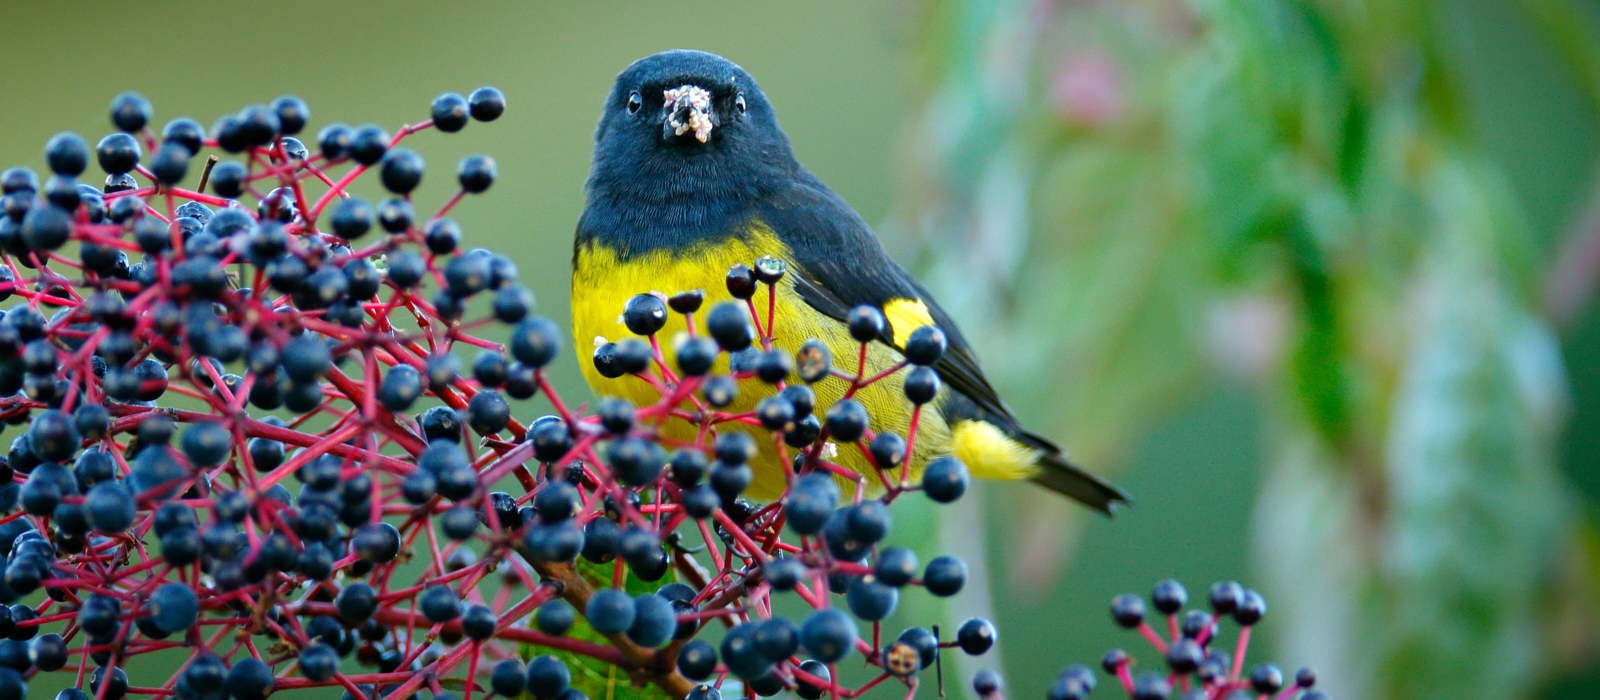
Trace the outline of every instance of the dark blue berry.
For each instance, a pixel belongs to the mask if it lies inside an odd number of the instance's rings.
[[[357,529],[352,537],[352,547],[357,555],[367,561],[377,564],[387,563],[399,555],[400,539],[398,531],[386,521],[364,525]]]
[[[331,366],[331,355],[327,344],[311,333],[306,333],[292,340],[284,346],[281,357],[282,366],[291,380],[298,382],[310,382],[324,376]]]
[[[973,681],[973,689],[979,696],[986,697],[992,696],[1000,691],[1003,686],[1003,682],[999,673],[991,669],[985,669],[975,674]]]
[[[640,336],[649,336],[654,334],[665,325],[667,314],[666,306],[661,298],[653,294],[637,294],[626,302],[622,316],[625,325],[633,333]]]
[[[126,133],[114,133],[101,139],[96,148],[97,161],[103,170],[109,174],[119,175],[131,172],[139,162],[142,152],[137,139]]]
[[[369,166],[375,165],[381,160],[388,149],[390,134],[381,127],[374,124],[365,124],[350,133],[348,145],[346,151],[353,160],[362,165]],[[324,144],[324,153],[327,150]]]
[[[947,340],[943,331],[936,326],[928,325],[914,329],[905,344],[904,355],[907,361],[918,366],[930,366],[936,363],[945,353],[947,346]]]
[[[773,617],[756,624],[752,639],[757,650],[770,662],[779,663],[786,660],[797,651],[800,645],[800,633],[793,623],[783,617]]]
[[[1310,688],[1314,686],[1316,682],[1316,674],[1314,670],[1308,667],[1303,667],[1295,674],[1295,683],[1297,687],[1304,688]]]
[[[795,694],[805,700],[818,700],[828,693],[825,686],[819,685],[797,675]],[[823,683],[832,683],[832,677],[827,665],[814,659],[807,659],[798,666],[800,671]]]
[[[485,155],[471,155],[461,160],[458,166],[458,181],[463,191],[474,194],[481,193],[490,188],[497,176],[497,164],[492,157]]]
[[[938,503],[951,503],[963,496],[970,480],[967,468],[961,461],[952,455],[946,455],[934,459],[925,467],[922,479],[922,488],[930,499]]]
[[[704,454],[697,449],[683,448],[674,451],[668,460],[666,469],[669,479],[680,486],[689,487],[696,485],[704,478],[707,472],[707,464]]]
[[[192,424],[185,432],[182,438],[181,445],[184,453],[194,465],[205,468],[214,467],[221,464],[228,456],[232,445],[232,432],[220,421],[199,421]]]
[[[264,700],[273,692],[274,678],[271,668],[261,661],[252,657],[246,657],[233,664],[226,677],[225,685],[228,695],[236,700]]]
[[[466,412],[466,419],[469,426],[480,435],[489,435],[498,433],[506,428],[510,420],[510,408],[504,397],[500,392],[489,389],[481,389],[470,399]]]
[[[846,321],[851,336],[859,342],[865,343],[870,342],[883,335],[887,324],[881,311],[875,307],[868,305],[861,305],[854,308],[847,314]]]
[[[310,118],[310,110],[306,102],[297,96],[285,95],[277,98],[271,103],[270,108],[278,119],[280,132],[285,135],[294,135],[300,133],[305,127]]]
[[[706,317],[707,330],[722,349],[730,353],[742,351],[750,347],[755,340],[755,330],[751,324],[748,310],[743,305],[733,302],[720,302],[712,307]]]
[[[389,369],[384,376],[379,389],[379,401],[386,409],[396,412],[408,410],[424,390],[421,374],[409,364],[401,364]]]
[[[386,189],[398,195],[406,195],[413,191],[421,182],[425,166],[423,158],[413,150],[403,147],[397,147],[388,151],[383,157],[380,168],[380,180]]]
[[[715,341],[704,336],[698,336],[686,339],[676,350],[676,358],[679,370],[684,376],[693,377],[703,376],[711,370],[718,354],[719,348]]]
[[[919,564],[917,556],[913,550],[897,547],[892,547],[880,551],[874,565],[874,573],[878,580],[883,584],[897,587],[907,585],[916,575]]]
[[[93,671],[90,677],[91,694],[98,699],[109,700],[119,700],[126,695],[128,684],[126,673],[120,668],[101,666]],[[241,700],[263,700],[263,698],[247,698],[241,697]],[[6,685],[4,681],[0,679],[0,686]]]
[[[1180,675],[1186,675],[1196,672],[1205,659],[1205,652],[1195,640],[1190,638],[1183,638],[1170,646],[1166,655],[1166,660],[1173,673]]]
[[[467,606],[461,617],[461,625],[463,633],[469,638],[478,641],[482,641],[488,639],[494,635],[498,621],[492,610],[488,606],[474,604]]]
[[[456,593],[446,586],[437,585],[425,589],[420,595],[417,602],[418,606],[425,617],[432,622],[437,623],[447,622],[456,618],[460,615],[461,602]]]
[[[788,591],[793,590],[807,573],[805,565],[796,559],[787,557],[770,560],[761,568],[767,582],[779,591]]]
[[[779,348],[768,352],[760,353],[756,359],[754,369],[758,378],[768,384],[776,384],[786,380],[793,371],[793,360],[786,350]]]
[[[429,250],[436,255],[445,255],[453,253],[459,246],[462,236],[462,231],[459,225],[453,220],[445,217],[431,221],[424,232],[424,240]],[[383,217],[380,211],[380,219]]]
[[[831,353],[825,344],[813,338],[802,345],[796,356],[796,370],[801,379],[809,385],[829,376],[831,364]]]
[[[36,414],[28,431],[32,451],[40,460],[57,462],[67,460],[76,452],[82,442],[71,416],[56,409],[49,409]]]
[[[485,86],[475,90],[467,97],[470,115],[478,121],[487,122],[493,121],[503,114],[506,106],[504,96],[501,91],[493,87]]]
[[[728,406],[737,398],[739,390],[737,381],[732,376],[719,374],[707,377],[702,384],[701,393],[708,403],[717,408],[723,408]]]
[[[760,622],[746,622],[731,629],[725,634],[720,647],[720,655],[729,671],[743,679],[757,678],[763,676],[771,670],[773,664],[755,645],[755,632]]]
[[[1172,689],[1171,683],[1165,675],[1155,672],[1149,671],[1140,674],[1135,680],[1134,691],[1130,697],[1134,700],[1165,700],[1171,695]]]
[[[195,529],[191,528],[177,528],[160,537],[162,558],[169,564],[175,567],[187,566],[199,558],[201,551],[201,541]]]
[[[556,599],[543,604],[536,610],[534,619],[535,625],[541,632],[553,636],[564,636],[571,628],[575,621],[575,610],[571,605],[560,599]]]
[[[148,99],[135,91],[126,91],[118,94],[112,101],[110,108],[111,121],[119,129],[125,132],[138,132],[144,129],[153,116],[153,107]]]
[[[334,209],[331,221],[331,225],[334,233],[345,240],[355,240],[365,235],[371,228],[374,216],[373,209],[367,201],[357,197],[352,197],[343,201]]]
[[[319,544],[309,544],[297,555],[297,569],[309,579],[315,581],[324,581],[332,577],[335,560],[332,553]]]
[[[757,280],[754,271],[747,265],[741,263],[733,266],[729,269],[725,279],[725,285],[732,297],[741,300],[747,300],[753,297],[757,289]]]
[[[535,317],[522,320],[513,330],[509,345],[511,353],[518,361],[537,369],[548,365],[555,357],[561,342],[560,330],[550,320],[539,317]]]
[[[299,655],[299,668],[301,675],[310,680],[319,682],[327,680],[337,672],[339,665],[339,656],[337,651],[325,643],[319,641],[307,646]]]
[[[879,542],[886,536],[892,527],[892,521],[887,506],[880,500],[866,500],[849,509],[847,522],[850,534],[853,538],[871,544]]]
[[[952,556],[944,555],[931,560],[924,572],[923,581],[927,590],[935,596],[948,597],[956,594],[964,587],[967,575],[967,567],[962,561]]]
[[[827,663],[834,663],[844,658],[854,647],[857,636],[857,626],[848,616],[836,609],[829,608],[812,613],[801,626],[801,643],[812,657]]]
[[[920,666],[925,668],[934,664],[938,656],[940,647],[940,641],[932,632],[924,628],[915,627],[904,630],[898,638],[897,642],[908,645],[916,651],[919,657]]]
[[[908,400],[917,405],[924,405],[934,400],[937,396],[942,384],[937,372],[929,367],[914,367],[905,376],[903,390]]]
[[[801,477],[784,501],[788,526],[800,535],[813,535],[820,531],[836,508],[839,494],[838,487],[828,475],[818,473]]]
[[[906,440],[898,434],[890,432],[886,432],[877,435],[873,438],[869,446],[869,452],[873,458],[874,463],[878,469],[893,469],[900,466],[906,455],[907,447]]]
[[[634,600],[625,593],[617,589],[600,589],[592,595],[586,607],[585,615],[592,627],[601,634],[616,634],[625,632],[632,626],[635,616]]]
[[[376,612],[378,603],[376,591],[370,586],[361,582],[356,582],[348,585],[339,593],[335,600],[335,605],[340,617],[350,624],[359,624],[369,619]]]
[[[85,141],[75,133],[61,132],[52,137],[46,144],[45,155],[48,167],[53,173],[69,177],[77,177],[86,169],[88,162],[89,150]]]
[[[475,535],[479,525],[478,516],[474,509],[466,505],[459,505],[446,511],[439,519],[441,531],[451,540],[460,541],[466,541]]]
[[[136,506],[134,495],[119,481],[102,481],[89,490],[85,503],[88,519],[95,529],[103,533],[112,534],[122,532],[132,525],[136,515]]]
[[[482,387],[495,388],[501,387],[505,381],[508,367],[504,354],[494,350],[483,350],[474,359],[472,366],[473,377]]]
[[[497,320],[503,323],[512,324],[519,322],[525,318],[535,304],[534,294],[527,288],[516,284],[510,284],[501,288],[496,294],[492,303],[492,311]]]
[[[1234,619],[1243,626],[1251,626],[1260,621],[1266,612],[1266,602],[1259,592],[1252,590],[1245,590],[1237,608],[1233,613]]]
[[[248,106],[239,112],[236,118],[238,125],[239,136],[247,146],[264,146],[272,142],[281,130],[281,123],[276,113],[264,105],[257,104]]]
[[[161,184],[168,185],[176,185],[182,181],[187,173],[191,154],[185,146],[175,143],[171,143],[161,146],[152,156],[148,165],[150,171]]]
[[[1219,616],[1233,614],[1239,607],[1243,601],[1245,592],[1243,586],[1236,581],[1219,581],[1211,586],[1208,596],[1211,607],[1214,613]]]
[[[529,661],[525,674],[525,687],[532,696],[541,700],[555,700],[568,690],[571,678],[569,670],[561,660],[551,655],[540,655]]]
[[[718,659],[716,650],[712,645],[703,640],[695,639],[686,643],[681,647],[677,659],[677,669],[688,679],[697,681],[709,678],[715,671]]]
[[[1156,609],[1164,615],[1173,615],[1183,608],[1187,601],[1187,592],[1181,583],[1174,579],[1167,579],[1156,584],[1151,597],[1151,601]]]
[[[856,577],[851,580],[846,595],[846,600],[851,612],[861,619],[871,621],[881,620],[893,613],[898,601],[898,589],[879,582],[873,575]]]
[[[32,640],[27,646],[27,657],[29,662],[43,671],[55,671],[63,668],[68,660],[68,648],[60,635],[53,633],[42,635]]]
[[[1132,593],[1118,594],[1113,600],[1111,608],[1112,617],[1118,625],[1127,628],[1136,628],[1143,622],[1146,612],[1145,604],[1142,598]]]
[[[505,698],[517,698],[525,689],[524,665],[513,659],[507,659],[496,664],[491,673],[490,685],[494,692]]]
[[[862,437],[869,425],[869,415],[864,405],[853,399],[845,399],[836,402],[827,409],[825,416],[825,424],[831,437],[838,442],[851,443]]]
[[[642,647],[649,648],[657,648],[671,640],[678,626],[675,607],[667,599],[653,593],[639,595],[635,600],[635,613],[633,623],[626,632],[630,640]]]
[[[687,515],[698,520],[711,517],[722,504],[722,496],[707,484],[683,489],[679,500]]]
[[[1263,663],[1250,671],[1250,685],[1258,694],[1271,695],[1283,689],[1283,671],[1271,663]]]
[[[988,651],[994,644],[997,638],[996,629],[990,621],[979,618],[971,618],[966,621],[957,629],[957,643],[964,652],[972,656],[980,655]]]
[[[574,486],[564,481],[548,481],[535,496],[533,504],[541,520],[548,523],[562,522],[575,515],[581,506],[581,496]]]
[[[317,141],[321,153],[329,162],[336,161],[347,155],[352,142],[352,130],[348,125],[336,122],[327,125],[318,132]]]

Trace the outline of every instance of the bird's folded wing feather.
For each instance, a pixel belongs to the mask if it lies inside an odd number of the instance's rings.
[[[759,223],[768,227],[793,250],[798,273],[794,282],[801,297],[816,310],[843,323],[852,308],[866,303],[882,310],[896,300],[917,301],[926,307],[929,317],[948,337],[948,350],[933,367],[950,388],[972,402],[985,419],[1037,447],[1054,452],[1060,449],[1044,438],[1023,429],[983,373],[972,350],[954,323],[922,286],[887,254],[865,221],[838,196],[813,179],[766,199],[758,209]],[[899,350],[895,338],[913,330],[889,327],[879,340]]]

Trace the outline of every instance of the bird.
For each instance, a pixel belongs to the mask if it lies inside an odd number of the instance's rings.
[[[575,231],[571,291],[573,337],[581,358],[630,334],[620,313],[630,298],[642,291],[664,296],[700,289],[707,305],[733,298],[725,282],[729,268],[768,256],[786,262],[786,272],[774,287],[773,345],[795,354],[807,340],[822,340],[843,370],[852,370],[862,345],[850,335],[846,321],[863,304],[879,310],[886,322],[880,335],[867,345],[865,376],[894,368],[902,359],[906,341],[918,327],[933,325],[943,332],[948,348],[933,366],[942,384],[936,399],[923,409],[917,423],[910,470],[915,479],[930,460],[953,454],[978,479],[1029,480],[1108,514],[1130,499],[1120,488],[1072,463],[1055,442],[1025,428],[988,381],[970,344],[924,286],[890,257],[867,222],[842,198],[799,163],[767,97],[747,71],[721,56],[696,50],[670,50],[639,59],[618,74],[606,98],[595,134],[591,170],[585,185],[586,204]],[[859,391],[854,397],[867,407],[873,432],[906,434],[914,408],[903,392],[903,372]],[[585,361],[582,372],[595,394],[647,405],[659,399],[659,389],[634,375],[611,376]],[[780,496],[788,479],[771,437],[761,440],[748,495],[759,498]],[[726,411],[747,411],[778,390],[752,379],[741,383],[738,400]],[[817,415],[842,398],[848,382],[826,380],[813,385]],[[873,468],[860,449],[836,449],[829,460],[867,477]],[[703,312],[692,320],[674,313],[656,336],[681,342],[691,321],[705,333]],[[696,427],[676,418],[662,429],[693,440]],[[874,478],[843,482],[842,487],[876,488]],[[717,427],[760,431],[761,427],[729,422]],[[669,346],[662,353],[675,369]]]

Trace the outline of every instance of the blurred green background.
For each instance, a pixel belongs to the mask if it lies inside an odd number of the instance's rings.
[[[471,243],[512,254],[548,316],[566,318],[571,230],[580,210],[595,118],[612,77],[633,59],[667,48],[704,48],[739,62],[761,81],[803,161],[878,226],[891,252],[925,279],[965,327],[1004,393],[1026,418],[1134,493],[1138,506],[1113,520],[1096,519],[1025,485],[987,485],[942,518],[904,511],[900,534],[981,562],[972,588],[941,615],[994,614],[1003,633],[999,651],[960,669],[1003,666],[1012,697],[1039,698],[1061,667],[1137,641],[1107,620],[1110,595],[1177,575],[1198,595],[1213,579],[1238,578],[1268,594],[1262,658],[1317,667],[1334,698],[1575,698],[1600,696],[1600,323],[1593,301],[1600,272],[1600,27],[1594,5],[1576,0],[1299,0],[875,0],[862,2],[318,3],[9,3],[0,30],[8,61],[0,76],[0,164],[42,165],[42,143],[57,130],[107,133],[105,106],[117,91],[137,88],[157,104],[157,122],[186,115],[202,120],[290,92],[310,101],[314,128],[331,121],[419,122],[435,94],[493,84],[511,105],[501,121],[414,139],[432,167],[418,201],[443,201],[456,157],[484,151],[500,160],[501,182],[456,210]],[[587,396],[571,359],[560,365],[562,391]]]

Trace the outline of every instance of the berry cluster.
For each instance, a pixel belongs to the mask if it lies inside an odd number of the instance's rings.
[[[917,627],[885,641],[880,627],[908,585],[947,597],[964,587],[965,565],[946,555],[920,565],[913,551],[879,545],[892,527],[887,503],[914,492],[946,504],[966,491],[967,469],[948,456],[911,471],[916,419],[905,436],[873,432],[856,392],[903,370],[905,397],[919,409],[937,395],[945,339],[936,327],[916,330],[895,368],[866,377],[861,359],[885,328],[879,311],[859,308],[848,324],[863,353],[835,366],[826,346],[812,341],[793,356],[772,346],[775,286],[787,270],[770,257],[733,268],[726,282],[737,299],[704,310],[706,334],[658,340],[668,314],[700,315],[703,293],[634,296],[622,313],[634,337],[600,347],[592,361],[606,376],[634,375],[660,392],[651,406],[604,398],[589,415],[569,408],[551,389],[545,374],[563,340],[554,324],[531,314],[533,300],[509,259],[482,249],[461,250],[461,228],[446,215],[466,196],[490,189],[497,169],[486,155],[460,160],[458,193],[433,214],[419,215],[410,197],[424,175],[424,159],[401,142],[426,129],[453,132],[503,113],[502,93],[488,88],[434,100],[431,119],[398,129],[330,124],[317,133],[314,153],[299,137],[311,119],[305,102],[290,96],[219,118],[211,129],[180,118],[153,132],[151,103],[131,92],[116,97],[110,111],[116,130],[92,148],[70,132],[49,139],[45,182],[23,167],[0,173],[0,299],[16,300],[0,317],[0,421],[25,425],[0,467],[0,636],[0,700],[23,700],[27,681],[43,671],[76,674],[58,700],[175,695],[182,700],[259,700],[284,689],[340,687],[351,700],[449,694],[582,700],[585,681],[573,664],[600,663],[675,697],[716,698],[730,674],[748,694],[853,697],[891,680],[915,692],[920,674],[948,647],[982,655],[996,638],[989,621],[968,620],[951,640]],[[772,504],[744,498],[762,440],[776,448],[789,488]],[[129,659],[166,651],[185,655],[175,675],[133,684],[123,668]],[[837,665],[854,655],[878,673],[854,689],[835,683]],[[346,189],[371,169],[392,196],[371,204]],[[723,410],[749,382],[775,386],[751,411]],[[523,424],[510,405],[543,393],[555,413]],[[866,477],[829,461],[838,449],[860,449],[877,471]],[[795,623],[772,613],[776,595],[802,599],[813,611]],[[845,397],[817,416],[815,382],[843,382]],[[510,327],[504,345],[471,334],[495,321]],[[79,182],[93,157],[107,174],[103,189]],[[698,426],[691,441],[667,437],[667,420]],[[468,372],[452,351],[477,349]],[[468,321],[469,305],[490,315]]]
[[[1163,700],[1172,697],[1176,685],[1181,700],[1326,700],[1326,694],[1314,689],[1316,673],[1303,667],[1287,685],[1281,668],[1269,662],[1256,665],[1247,676],[1242,676],[1252,628],[1266,615],[1266,601],[1257,591],[1246,589],[1235,581],[1219,581],[1209,589],[1210,613],[1196,609],[1185,610],[1189,594],[1180,582],[1169,579],[1157,583],[1150,597],[1150,605],[1165,618],[1168,636],[1164,638],[1148,624],[1146,601],[1135,593],[1124,593],[1112,599],[1111,616],[1120,627],[1138,631],[1165,659],[1169,672],[1147,671],[1132,675],[1133,658],[1123,649],[1112,649],[1101,659],[1104,672],[1117,678],[1128,696],[1136,700]],[[1084,700],[1095,689],[1096,675],[1088,666],[1074,665],[1065,670],[1048,692],[1048,700]],[[1230,616],[1241,627],[1232,654],[1216,647],[1221,620]],[[985,694],[981,684],[989,682],[979,678],[979,694]]]

